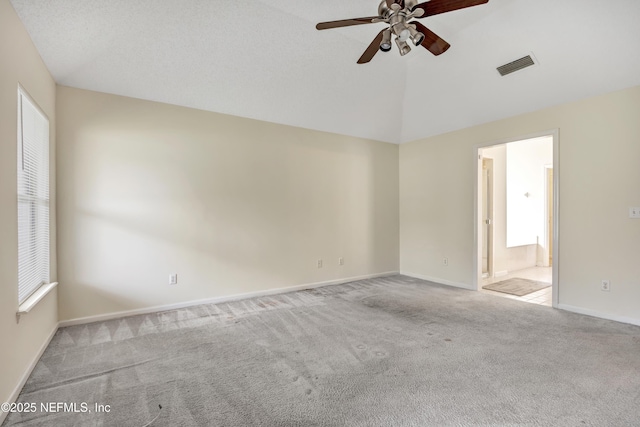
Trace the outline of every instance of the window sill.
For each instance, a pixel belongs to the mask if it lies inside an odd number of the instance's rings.
[[[19,306],[17,311],[16,316],[17,323],[19,323],[20,316],[26,314],[53,289],[58,285],[58,282],[54,282],[47,284],[43,285],[21,304]]]

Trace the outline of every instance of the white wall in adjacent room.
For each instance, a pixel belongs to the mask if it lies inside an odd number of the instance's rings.
[[[493,160],[493,238],[494,272],[502,274],[536,266],[537,261],[538,245],[544,246],[545,196],[545,166],[552,163],[553,137],[543,137],[493,146],[481,150],[482,156]],[[508,245],[509,225],[515,228],[517,232],[530,240],[514,245]],[[529,197],[525,197],[524,193],[529,193]],[[523,208],[522,212],[517,208]],[[511,189],[510,198],[508,193]]]
[[[553,138],[548,136],[509,143],[505,145],[506,157],[506,246],[510,248],[527,245],[536,245],[544,240],[546,195],[545,190],[545,166],[553,164]]]

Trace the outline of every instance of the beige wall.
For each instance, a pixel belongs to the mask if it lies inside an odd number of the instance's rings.
[[[628,207],[640,205],[640,119],[640,86],[629,89],[605,95],[406,144],[400,146],[400,170],[401,272],[434,278],[443,282],[470,287],[473,282],[474,234],[473,202],[475,145],[516,138],[552,129],[559,129],[559,192],[560,203],[559,232],[559,299],[561,306],[640,322],[640,220],[628,219]],[[600,292],[601,279],[611,279],[611,292]],[[449,267],[442,266],[442,256],[449,257]]]
[[[145,101],[58,86],[58,172],[60,321],[116,312],[399,270],[398,146]],[[169,274],[178,273],[179,285],[168,286]],[[344,257],[344,266],[338,266],[338,257]],[[317,259],[323,259],[323,268],[317,268]]]
[[[51,128],[51,183],[51,279],[56,280],[55,208],[55,84],[8,0],[0,0],[0,286],[0,341],[2,345],[0,352],[0,402],[9,401],[29,367],[57,325],[57,294],[55,290],[51,292],[29,313],[21,318],[20,323],[16,324],[16,313],[18,306],[17,283],[17,98],[18,84],[21,84],[49,117]]]

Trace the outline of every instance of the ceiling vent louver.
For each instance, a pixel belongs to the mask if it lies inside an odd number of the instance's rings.
[[[498,72],[499,72],[501,76],[505,76],[528,67],[535,65],[533,58],[529,55],[521,58],[514,61],[501,66],[496,68]]]

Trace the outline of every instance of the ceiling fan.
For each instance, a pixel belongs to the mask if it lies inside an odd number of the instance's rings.
[[[410,39],[415,46],[421,45],[435,55],[443,54],[451,45],[419,22],[411,19],[431,16],[460,9],[488,3],[489,0],[432,0],[420,3],[416,0],[382,0],[378,7],[378,16],[348,19],[318,23],[315,27],[319,30],[381,22],[385,23],[390,26],[379,33],[358,60],[358,64],[368,63],[379,50],[386,52],[391,50],[391,39],[395,34],[395,42],[399,49],[401,56],[406,55],[411,49],[406,40]]]

